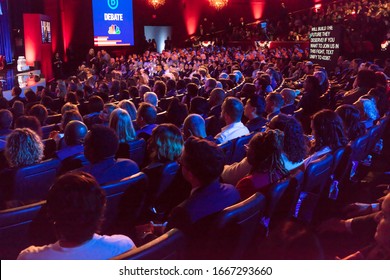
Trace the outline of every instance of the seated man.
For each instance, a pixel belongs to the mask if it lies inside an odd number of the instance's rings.
[[[157,126],[156,122],[157,116],[157,111],[155,107],[148,103],[144,102],[140,104],[140,105],[137,112],[136,122],[138,126],[140,129],[136,131],[137,135],[137,137],[142,138],[146,140],[151,136],[152,132],[153,129]]]
[[[83,143],[84,143],[84,139],[88,131],[87,127],[82,121],[73,120],[68,123],[65,128],[64,133],[64,138],[66,146],[60,149],[56,153],[57,157],[61,160],[63,160],[77,154],[84,152],[84,148]]]
[[[284,105],[283,105],[280,110],[282,114],[283,113],[287,115],[293,115],[296,109],[295,102],[295,100],[296,94],[294,90],[287,88],[285,88],[280,92],[282,96],[284,101]]]
[[[276,92],[272,92],[268,94],[266,98],[266,113],[268,114],[266,118],[267,118],[268,121],[271,121],[273,117],[274,117],[280,113],[281,112],[281,108],[284,104],[284,102],[283,98],[281,94]]]
[[[244,110],[244,114],[248,119],[248,120],[245,125],[249,130],[251,132],[256,131],[256,132],[265,130],[265,126],[267,122],[267,121],[263,116],[265,109],[265,100],[263,96],[257,95],[253,95],[248,98],[248,99],[245,105]]]
[[[229,97],[225,99],[222,105],[222,117],[227,125],[222,128],[221,132],[215,136],[217,143],[224,143],[228,141],[239,137],[244,135],[249,134],[249,130],[244,125],[241,121],[242,116],[244,111],[244,107],[242,103],[238,98],[233,97]]]
[[[191,231],[191,226],[198,221],[210,215],[218,212],[236,203],[240,200],[239,194],[234,186],[220,183],[219,178],[222,172],[224,164],[224,155],[222,150],[215,144],[207,140],[191,137],[186,140],[181,160],[182,173],[185,179],[191,184],[192,190],[189,198],[173,209],[168,220],[167,229],[176,227],[184,231]]]
[[[200,115],[196,114],[189,114],[184,121],[183,129],[183,134],[184,140],[188,139],[190,136],[194,136],[208,140],[212,141],[214,140],[212,136],[207,136],[206,132],[205,121]]]
[[[96,234],[102,222],[106,200],[105,194],[94,177],[87,173],[81,172],[65,174],[58,179],[50,190],[47,199],[47,209],[49,217],[55,229],[58,239],[56,243],[39,247],[35,246],[31,246],[21,252],[18,257],[19,260],[98,260],[109,259],[127,251],[135,247],[133,241],[125,235],[115,235],[109,236]]]
[[[129,159],[114,159],[119,146],[119,141],[115,131],[102,125],[94,125],[85,137],[84,150],[85,157],[91,164],[79,169],[79,171],[84,171],[94,176],[101,186],[106,183],[116,181],[132,175],[139,172],[139,167],[135,162]]]

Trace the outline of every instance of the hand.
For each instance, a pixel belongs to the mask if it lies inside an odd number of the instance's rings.
[[[345,215],[346,218],[350,218],[360,216],[366,215],[371,213],[372,212],[372,208],[371,204],[361,203],[353,203],[344,207],[344,209],[342,209],[342,211]]]

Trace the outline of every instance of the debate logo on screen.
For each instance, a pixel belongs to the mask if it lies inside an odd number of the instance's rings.
[[[119,4],[119,0],[107,0],[108,5],[110,9],[114,10],[117,9]]]
[[[118,26],[114,24],[113,24],[109,27],[108,32],[108,34],[113,35],[117,35],[121,34],[121,32],[119,26]]]

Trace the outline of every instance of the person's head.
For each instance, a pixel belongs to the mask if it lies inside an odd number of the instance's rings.
[[[103,99],[99,96],[94,95],[89,98],[88,109],[90,113],[94,113],[99,112],[103,110],[104,103]]]
[[[344,129],[346,137],[350,140],[354,140],[359,137],[365,134],[365,127],[361,122],[360,113],[358,109],[354,106],[349,104],[344,104],[336,108],[335,112],[339,115],[343,122]]]
[[[26,88],[24,93],[26,100],[28,103],[33,102],[35,102],[37,99],[36,93],[30,88]]]
[[[187,92],[190,97],[194,97],[197,96],[198,92],[198,85],[195,85],[197,84],[191,82],[186,85]]]
[[[242,102],[238,98],[232,97],[227,97],[224,101],[222,105],[222,111],[221,115],[224,119],[226,123],[226,124],[230,124],[238,122],[240,122],[244,111],[244,107]]]
[[[44,126],[46,122],[47,116],[48,118],[48,113],[46,108],[42,105],[41,104],[37,104],[33,106],[32,106],[30,110],[29,111],[29,115],[31,116],[35,116],[39,121],[42,127],[43,126]]]
[[[269,173],[271,182],[275,181],[282,175],[288,174],[286,170],[281,159],[281,153],[282,153],[284,137],[282,131],[275,129],[277,130],[269,130],[265,132],[255,134],[250,141],[248,145],[247,158],[252,167],[251,173],[258,173],[265,172]]]
[[[205,121],[201,115],[197,114],[189,114],[184,121],[183,130],[183,134],[184,140],[188,139],[191,136],[195,136],[200,138],[204,138],[207,136],[206,132]]]
[[[78,111],[78,109],[77,105],[70,103],[66,103],[62,106],[61,110],[61,114],[65,114],[65,112],[69,111],[74,110]]]
[[[253,95],[248,98],[248,99],[244,107],[244,115],[250,120],[260,116],[262,116],[265,111],[265,100],[263,96],[257,95]]]
[[[209,101],[210,107],[217,106],[222,104],[225,98],[225,92],[223,89],[219,88],[216,88],[211,91]]]
[[[136,120],[137,110],[133,102],[129,100],[123,100],[118,103],[118,108],[120,108],[126,110],[130,116],[132,121],[135,120]]]
[[[139,107],[137,113],[137,119],[136,117],[137,123],[141,128],[146,125],[155,124],[156,122],[157,116],[157,112],[156,108],[152,105],[148,103],[142,102]]]
[[[151,91],[151,88],[149,86],[145,85],[141,85],[139,88],[138,93],[140,98],[143,99],[144,99],[144,94]]]
[[[254,84],[252,83],[245,83],[240,93],[240,97],[248,97],[254,95],[254,94],[256,90],[256,88]]]
[[[13,116],[11,112],[9,110],[5,109],[1,109],[0,112],[0,129],[10,129],[12,126],[13,120]]]
[[[272,92],[268,94],[266,98],[266,106],[265,111],[269,114],[280,111],[280,108],[284,105],[284,101],[283,97],[280,93],[274,92]]]
[[[363,70],[365,69],[358,71],[355,82],[357,87],[359,87],[368,89],[375,88],[376,86],[376,79],[375,72],[371,70]]]
[[[285,88],[280,92],[283,98],[285,106],[286,105],[294,104],[296,95],[294,90],[287,88]]]
[[[19,86],[15,86],[12,88],[12,92],[11,93],[13,97],[19,97],[22,92],[21,88]]]
[[[100,112],[99,117],[103,122],[104,123],[108,123],[110,118],[111,113],[118,107],[115,104],[111,103],[106,103],[108,104],[104,104],[103,108],[104,109]]]
[[[67,146],[70,146],[81,145],[84,143],[84,139],[88,131],[87,126],[82,122],[78,120],[71,120],[66,126],[64,132],[64,139]]]
[[[217,83],[216,79],[212,78],[210,78],[206,80],[204,88],[206,92],[210,92],[212,90],[216,87]]]
[[[340,147],[344,146],[346,144],[347,140],[344,133],[343,124],[341,119],[335,111],[324,109],[314,114],[311,123],[312,133],[315,139],[315,144],[312,151],[317,151],[327,146],[333,150],[333,151]]]
[[[208,114],[209,110],[209,104],[206,98],[199,96],[197,96],[193,98],[190,103],[190,113],[194,113],[199,114],[203,116],[205,116]]]
[[[192,186],[194,188],[206,186],[219,178],[223,170],[225,159],[225,155],[221,148],[214,143],[210,141],[192,136],[185,141],[183,153],[180,160],[182,169],[183,176]]]
[[[321,92],[320,83],[318,79],[315,76],[311,75],[307,75],[303,85],[305,91],[311,93],[320,94]]]
[[[87,134],[85,138],[84,145],[84,152],[86,159],[93,164],[106,159],[114,157],[114,156],[118,149],[119,145],[119,140],[114,130],[108,127],[101,125],[94,125]]]
[[[273,129],[278,129],[284,133],[283,150],[289,160],[294,163],[300,162],[306,157],[307,151],[307,146],[302,126],[300,122],[292,116],[289,116],[281,113],[274,117],[273,117],[268,126],[268,128]]]
[[[50,190],[47,197],[47,209],[49,218],[54,225],[57,237],[60,242],[70,242],[78,244],[84,243],[92,238],[94,233],[98,231],[102,221],[106,200],[105,194],[94,177],[88,173],[82,172],[73,172],[65,174],[58,178]]]
[[[167,122],[171,123],[181,128],[185,118],[187,117],[188,113],[187,105],[184,104],[180,102],[179,98],[174,98],[169,105],[167,109]]]
[[[135,139],[136,138],[136,134],[130,117],[128,113],[123,109],[117,108],[119,109],[116,109],[111,113],[109,123],[109,127],[113,129],[116,133],[119,139],[119,143],[126,143],[131,141]]]
[[[42,138],[42,131],[40,123],[38,119],[34,116],[21,116],[17,118],[15,122],[15,128],[29,128],[39,135],[38,136]]]
[[[388,252],[390,252],[390,194],[387,194],[384,199],[382,203],[380,212],[377,214],[376,218],[378,222],[378,223],[375,235],[375,239],[378,244]]]
[[[148,142],[148,149],[150,153],[152,161],[166,162],[173,161],[177,160],[180,156],[182,152],[183,146],[183,140],[181,132],[178,127],[172,124],[161,124],[152,130],[152,134]]]
[[[5,152],[5,156],[10,167],[14,168],[32,165],[41,161],[43,157],[44,146],[39,136],[32,130],[28,128],[16,128],[12,133],[8,135],[6,142]]]
[[[144,95],[143,100],[144,98],[144,102],[149,103],[156,107],[157,107],[158,103],[158,99],[157,95],[153,92],[146,92]]]
[[[13,113],[16,115],[23,115],[24,113],[24,103],[18,100],[14,102],[12,106]]]
[[[379,114],[375,104],[373,100],[363,97],[362,97],[352,104],[360,111],[360,116],[362,121],[367,120],[375,120],[379,119]]]
[[[53,104],[53,99],[49,96],[43,96],[41,100],[41,103],[44,107],[49,109],[52,108]]]
[[[166,94],[167,90],[166,84],[162,81],[158,81],[160,80],[156,81],[153,87],[153,92],[155,92],[159,98],[159,99],[163,98]]]
[[[64,129],[65,129],[66,126],[70,121],[75,120],[79,121],[83,121],[83,119],[79,112],[80,111],[73,110],[69,110],[71,111],[67,111],[62,115],[61,122],[61,128]]]

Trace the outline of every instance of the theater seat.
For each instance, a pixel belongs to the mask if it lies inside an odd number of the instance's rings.
[[[40,201],[40,202],[15,208],[3,210],[0,210],[0,259],[4,260],[7,259],[16,259],[21,250],[26,248],[31,245],[30,240],[30,228],[33,221],[37,216],[41,208],[45,203],[45,201]]]
[[[12,192],[11,199],[16,200],[24,201],[39,200],[45,199],[49,189],[54,182],[61,162],[57,159],[50,159],[37,164],[25,167],[10,171],[15,175],[10,179],[11,183]]]
[[[331,177],[333,169],[333,155],[329,153],[318,159],[311,162],[306,168],[300,193],[297,201],[295,206],[294,215],[297,219],[307,223],[311,223],[315,214],[320,199],[323,194],[323,190],[330,184]]]
[[[261,222],[266,206],[265,198],[261,193],[256,193],[247,199],[232,206],[226,208],[212,218],[206,218],[209,227],[207,236],[200,237],[200,244],[199,240],[193,244],[190,238],[188,242],[190,246],[189,253],[191,259],[244,259],[252,257],[251,249],[254,249],[256,242],[262,238],[263,228]]]
[[[218,148],[219,147],[223,150],[225,157],[225,164],[227,165],[231,163],[231,160],[233,153],[234,146],[232,141],[227,141],[227,142],[220,144],[218,144]]]
[[[240,162],[246,155],[246,150],[245,145],[247,145],[255,134],[257,134],[254,132],[247,135],[242,136],[233,140],[233,151],[232,156],[230,160],[229,164],[231,164],[235,162]]]
[[[145,244],[140,247],[131,250],[113,258],[113,260],[179,260],[183,259],[184,252],[185,246],[185,237],[183,233],[179,230],[174,228],[157,238],[152,241]]]
[[[62,118],[62,114],[57,114],[53,115],[49,115],[47,119],[46,120],[46,124],[49,125],[54,125],[60,123]]]
[[[136,162],[138,166],[142,168],[144,164],[146,151],[146,142],[144,139],[140,138],[127,143],[120,143],[120,145],[118,151],[116,155],[117,158],[127,158],[131,159]]]
[[[108,234],[116,233],[120,232],[126,234],[131,234],[134,227],[139,219],[144,202],[146,188],[148,183],[148,179],[144,173],[140,172],[133,175],[122,179],[118,181],[103,185],[102,188],[105,191],[107,200],[106,205],[105,217],[102,229],[102,232]]]

